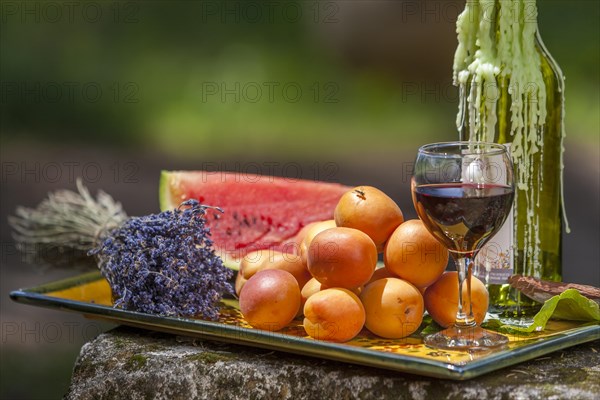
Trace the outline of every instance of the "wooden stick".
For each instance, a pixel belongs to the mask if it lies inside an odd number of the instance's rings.
[[[545,281],[531,277],[527,277],[520,275],[513,275],[508,280],[509,284],[520,291],[528,297],[538,302],[542,303],[550,298],[563,292],[568,289],[576,289],[584,296],[595,301],[600,304],[600,288],[586,285],[560,282]]]

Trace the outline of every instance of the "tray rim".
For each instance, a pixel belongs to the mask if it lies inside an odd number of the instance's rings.
[[[514,349],[503,350],[462,365],[386,352],[342,344],[314,340],[290,335],[247,328],[235,325],[189,318],[165,317],[115,308],[103,305],[49,296],[46,293],[87,283],[102,279],[99,270],[86,273],[36,286],[10,291],[10,298],[14,301],[35,306],[79,313],[87,317],[101,318],[119,324],[176,334],[191,335],[211,340],[221,341],[315,357],[386,369],[392,371],[453,380],[467,380],[566,348],[580,344],[600,339],[600,323],[589,323]],[[361,356],[358,361],[354,356]]]

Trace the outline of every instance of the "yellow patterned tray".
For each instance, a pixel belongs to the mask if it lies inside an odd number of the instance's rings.
[[[275,333],[252,328],[245,321],[239,311],[237,300],[224,300],[220,320],[215,322],[192,319],[163,317],[113,308],[109,285],[97,271],[33,288],[18,290],[10,293],[13,300],[34,305],[78,312],[90,317],[100,318],[127,325],[160,331],[230,342],[382,368],[421,375],[460,380],[468,379],[567,347],[600,338],[600,324],[581,324],[563,321],[551,321],[543,332],[517,336],[509,336],[510,342],[508,349],[493,352],[477,353],[435,350],[424,346],[418,332],[406,338],[393,340],[382,339],[364,330],[352,341],[341,344],[318,341],[306,336],[300,320],[296,320],[283,330]]]

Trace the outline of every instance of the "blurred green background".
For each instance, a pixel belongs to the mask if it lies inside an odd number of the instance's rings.
[[[1,398],[57,398],[66,392],[72,366],[81,345],[89,338],[83,318],[9,303],[8,290],[72,275],[72,271],[43,271],[24,264],[13,250],[5,218],[17,204],[35,205],[46,191],[73,185],[73,178],[66,173],[65,163],[96,163],[104,173],[101,180],[88,179],[91,188],[102,187],[122,201],[130,214],[150,213],[157,209],[156,182],[160,168],[202,168],[205,161],[231,168],[235,162],[296,161],[326,173],[324,162],[337,163],[335,180],[348,184],[372,183],[391,193],[415,217],[398,172],[404,162],[410,162],[419,144],[456,138],[457,90],[451,84],[453,50],[456,46],[455,21],[465,1],[386,1],[223,2],[219,1],[108,1],[83,2],[5,1],[0,4],[0,67],[1,89],[0,148],[2,159],[1,227],[2,243],[2,333]],[[567,76],[567,172],[567,210],[571,213],[574,233],[566,238],[565,257],[574,261],[565,266],[565,279],[599,285],[598,256],[598,172],[600,148],[600,45],[600,1],[542,0],[538,2],[540,31],[546,45]],[[76,324],[76,338],[67,338],[65,327],[57,343],[26,332],[55,322]],[[60,179],[49,179],[45,167],[55,162],[62,168]],[[315,178],[314,169],[304,171],[304,178]]]
[[[208,1],[142,2],[120,2],[76,3],[71,7],[53,7],[32,1],[3,4],[2,45],[3,112],[2,139],[95,142],[162,149],[178,155],[209,148],[227,155],[238,150],[305,154],[308,150],[344,153],[355,148],[415,145],[427,140],[452,135],[457,91],[450,85],[452,56],[455,46],[454,21],[463,4],[459,1],[395,1],[295,2],[256,3]],[[598,134],[598,93],[590,88],[598,87],[598,2],[545,0],[539,2],[539,26],[546,44],[563,69],[568,79],[568,134],[583,137]]]

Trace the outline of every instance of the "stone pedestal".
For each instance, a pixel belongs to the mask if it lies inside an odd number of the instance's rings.
[[[156,398],[175,399],[317,399],[321,400],[344,399],[589,399],[600,399],[600,340],[574,347],[467,381],[460,382],[423,377],[284,353],[127,328],[119,327],[84,345],[75,366],[67,399],[152,399]]]

